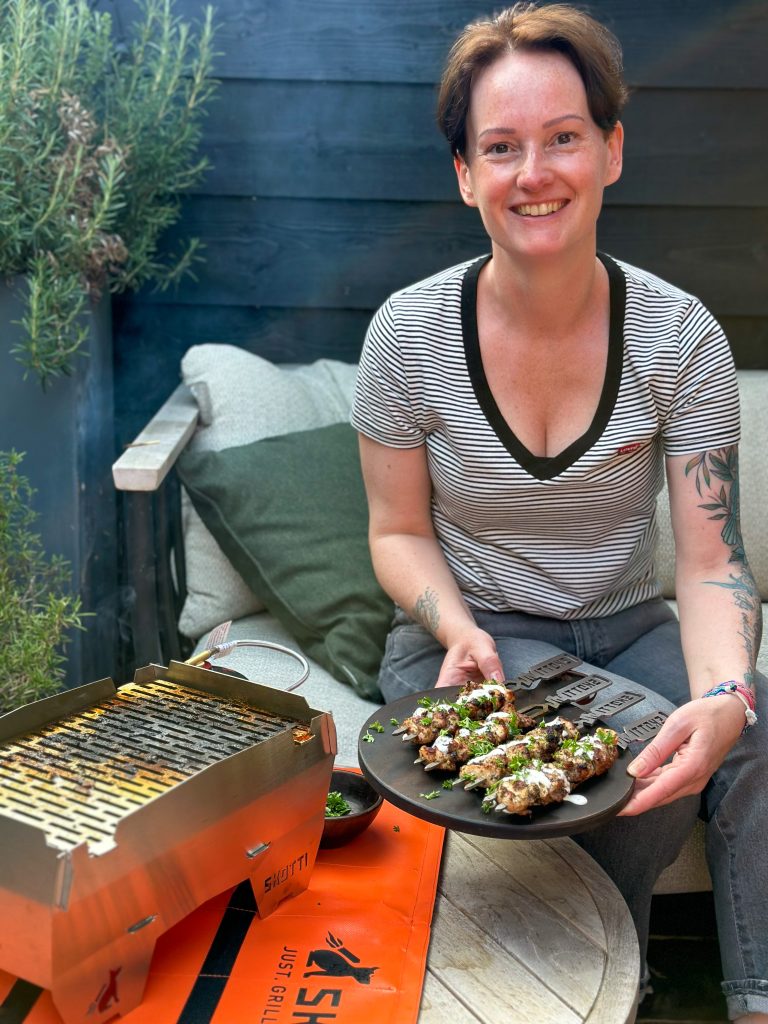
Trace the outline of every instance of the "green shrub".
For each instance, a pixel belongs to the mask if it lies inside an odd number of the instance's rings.
[[[138,0],[138,13],[126,43],[114,38],[110,15],[90,10],[87,0],[1,0],[0,13],[0,277],[25,276],[27,312],[22,321],[25,335],[14,355],[44,382],[71,369],[73,355],[81,348],[86,335],[82,314],[103,291],[120,291],[152,282],[163,288],[189,271],[198,256],[198,241],[190,240],[179,254],[160,255],[159,236],[180,217],[179,196],[200,181],[208,163],[196,156],[205,108],[217,84],[209,76],[212,59],[212,11],[208,7],[198,35],[173,15],[172,0]]]
[[[80,600],[68,593],[69,572],[66,561],[58,557],[49,558],[43,553],[40,537],[30,529],[37,515],[31,507],[32,491],[26,478],[17,471],[23,456],[13,451],[0,453],[0,714],[55,692],[61,688],[64,672],[64,651],[68,641],[67,630],[81,627]]]

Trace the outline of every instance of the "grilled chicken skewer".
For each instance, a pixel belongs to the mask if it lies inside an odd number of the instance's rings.
[[[511,774],[501,779],[489,789],[481,804],[484,812],[494,811],[509,814],[530,814],[532,807],[562,801],[570,792],[571,787],[566,773],[553,764],[535,760],[518,768]]]
[[[489,786],[503,778],[508,772],[510,764],[522,761],[551,760],[555,752],[566,739],[578,739],[580,732],[573,723],[562,717],[558,717],[541,725],[521,737],[504,744],[484,755],[472,758],[460,770],[460,778],[467,781],[466,789]]]
[[[567,739],[554,754],[551,762],[546,763],[539,760],[516,765],[512,772],[490,787],[483,801],[483,809],[512,814],[530,814],[532,807],[563,801],[576,786],[590,778],[604,774],[616,761],[618,754],[618,733],[609,729],[599,729],[595,734],[578,739]]]
[[[599,728],[595,733],[576,740],[566,740],[553,757],[551,762],[564,771],[573,787],[590,778],[601,775],[608,771],[617,760],[619,751],[618,735],[613,729]]]
[[[421,745],[428,745],[434,742],[441,733],[454,735],[461,726],[463,718],[481,722],[494,712],[514,708],[515,696],[504,684],[492,680],[481,683],[469,682],[462,688],[453,702],[438,702],[416,709],[412,715],[404,720],[394,733],[402,733],[403,741]]]
[[[474,727],[470,720],[465,720],[466,724],[462,725],[454,735],[440,734],[431,745],[422,745],[419,750],[419,757],[415,763],[424,763],[426,771],[442,770],[455,771],[463,764],[472,758],[490,750],[522,732],[535,726],[535,720],[510,709],[491,713],[482,724]]]

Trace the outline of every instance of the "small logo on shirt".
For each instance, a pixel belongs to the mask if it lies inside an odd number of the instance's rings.
[[[628,444],[618,448],[616,454],[621,455],[629,454],[638,450],[641,446],[641,442],[637,442]]]

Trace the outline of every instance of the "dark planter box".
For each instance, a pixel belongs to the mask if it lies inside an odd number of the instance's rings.
[[[0,282],[0,449],[26,453],[20,470],[36,490],[33,506],[40,515],[33,528],[41,535],[46,553],[62,555],[71,565],[74,591],[80,594],[84,611],[94,613],[85,619],[86,632],[74,631],[68,648],[67,685],[76,685],[113,674],[117,633],[117,582],[116,503],[110,468],[115,458],[111,315],[109,298],[103,299],[88,316],[90,335],[86,348],[87,356],[76,356],[72,376],[55,379],[44,392],[36,376],[26,372],[9,352],[21,337],[23,278]]]

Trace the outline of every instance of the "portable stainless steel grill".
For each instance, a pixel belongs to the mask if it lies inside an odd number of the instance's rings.
[[[259,914],[266,917],[280,901],[306,889],[315,862],[336,746],[335,728],[330,714],[311,709],[303,697],[212,671],[172,662],[169,668],[151,665],[136,672],[133,682],[117,688],[110,678],[30,704],[0,719],[0,967],[47,989],[66,1024],[103,1021],[140,1003],[155,943],[162,933],[212,896],[250,876]]]

